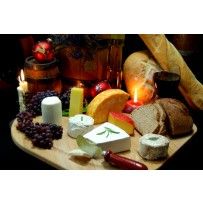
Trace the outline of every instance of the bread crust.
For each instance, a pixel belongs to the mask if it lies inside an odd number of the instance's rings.
[[[192,117],[190,115],[189,111],[185,105],[181,102],[175,99],[169,98],[164,98],[156,100],[156,104],[157,103],[161,104],[166,113],[166,114],[168,118],[168,126],[169,132],[171,136],[176,136],[186,134],[191,132],[192,131],[193,121]]]

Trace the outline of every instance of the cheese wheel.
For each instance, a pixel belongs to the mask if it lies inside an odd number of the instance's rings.
[[[94,119],[86,115],[80,114],[74,116],[69,118],[68,120],[68,124],[67,131],[68,135],[74,138],[76,138],[80,135],[84,135],[85,134],[93,129],[94,121]]]
[[[110,111],[119,112],[121,112],[123,109],[129,97],[128,93],[124,92],[123,90],[117,89],[108,89],[110,90],[106,90],[97,95],[90,103],[87,108],[87,115],[92,117],[94,119],[94,123],[97,124],[105,122],[108,120],[108,116]]]
[[[153,134],[149,133],[150,134],[146,134],[139,139],[139,145],[138,152],[142,158],[149,160],[155,160],[167,157],[168,154],[169,140],[167,137],[157,134]]]

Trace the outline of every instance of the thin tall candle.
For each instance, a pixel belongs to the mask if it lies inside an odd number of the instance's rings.
[[[20,76],[18,76],[19,86],[17,87],[18,97],[19,107],[19,111],[21,112],[25,110],[25,105],[24,98],[25,94],[28,90],[28,85],[27,81],[25,81],[24,73],[22,69],[21,68]]]

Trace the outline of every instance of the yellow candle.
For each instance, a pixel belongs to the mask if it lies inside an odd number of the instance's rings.
[[[73,116],[79,114],[81,114],[83,110],[83,103],[84,93],[84,89],[82,88],[73,87],[71,90],[70,101],[69,112],[69,116]]]

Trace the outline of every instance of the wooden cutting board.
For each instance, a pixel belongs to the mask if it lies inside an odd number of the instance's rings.
[[[63,134],[62,139],[58,140],[54,140],[54,143],[52,149],[42,149],[33,146],[30,140],[22,133],[16,129],[17,120],[15,119],[11,127],[11,135],[14,142],[19,148],[33,156],[34,156],[58,169],[71,169],[71,170],[75,169],[80,170],[78,169],[88,170],[97,169],[101,170],[106,169],[117,169],[112,167],[102,159],[98,159],[74,158],[68,155],[68,152],[78,147],[75,139],[68,136],[67,133],[67,122],[68,118],[63,116]],[[194,123],[193,128],[193,132],[189,135],[184,136],[179,138],[173,139],[170,140],[168,155],[166,159],[158,161],[148,161],[141,158],[137,152],[140,135],[135,131],[134,136],[131,137],[131,150],[126,152],[120,153],[120,155],[136,160],[143,163],[147,165],[148,169],[157,169],[161,166],[172,156],[196,133],[197,129],[196,125]],[[34,121],[41,122],[41,117],[37,117]]]

